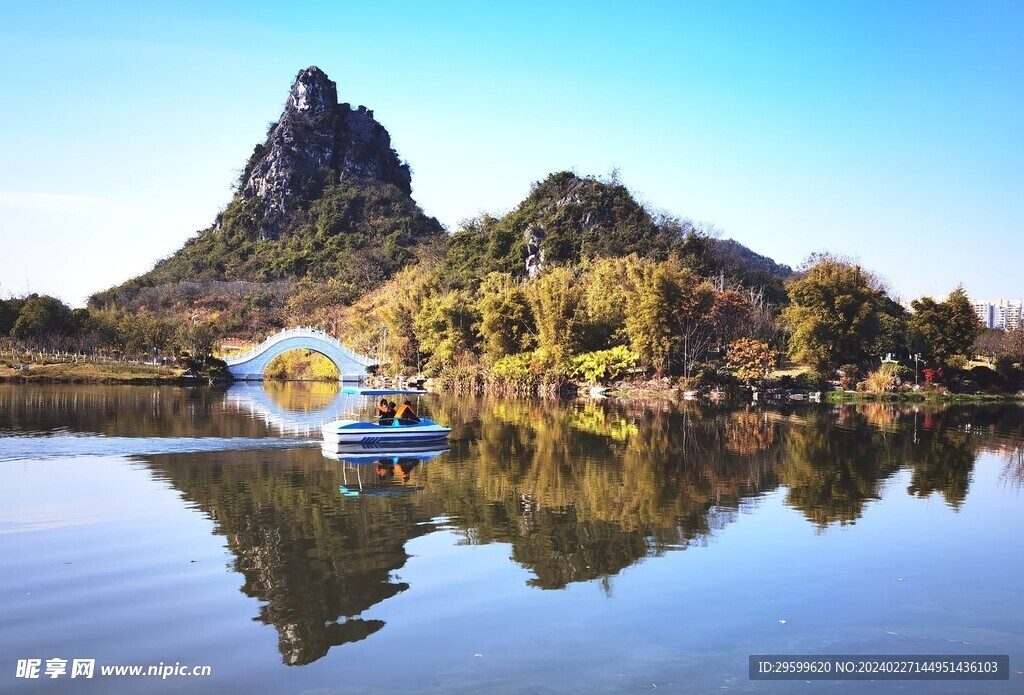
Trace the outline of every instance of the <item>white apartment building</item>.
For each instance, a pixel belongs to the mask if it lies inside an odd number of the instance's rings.
[[[993,303],[988,301],[971,300],[972,307],[983,327],[988,328],[992,328],[993,324]]]
[[[1021,327],[1022,323],[1022,308],[1024,308],[1024,302],[1021,300],[999,300],[995,305],[993,311],[993,327],[1008,330],[1014,330]]]
[[[1024,325],[1024,317],[1022,317],[1022,309],[1024,309],[1024,301],[1001,299],[994,301],[971,300],[972,306],[982,325],[987,328],[994,328],[1006,330],[1014,330]]]

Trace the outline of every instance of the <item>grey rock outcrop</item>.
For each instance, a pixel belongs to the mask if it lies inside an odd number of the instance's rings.
[[[264,238],[277,238],[293,217],[297,204],[311,188],[338,183],[342,179],[373,180],[394,185],[407,195],[411,195],[411,176],[409,166],[402,162],[393,148],[387,130],[374,119],[373,111],[363,106],[354,109],[347,103],[338,103],[336,84],[317,66],[299,72],[291,89],[283,114],[271,128],[265,143],[257,147],[244,175],[241,191],[243,199],[262,198]]]
[[[544,251],[541,247],[541,244],[546,235],[546,231],[543,226],[537,225],[531,225],[524,233],[524,237],[527,243],[525,266],[527,277],[534,278],[539,276],[543,267],[544,255]]]

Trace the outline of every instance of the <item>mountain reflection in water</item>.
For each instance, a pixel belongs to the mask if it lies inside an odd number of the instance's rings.
[[[817,529],[855,523],[897,470],[910,470],[909,495],[924,498],[936,493],[954,510],[964,502],[977,454],[989,450],[1006,456],[1006,483],[1021,484],[1021,409],[1015,405],[937,409],[876,405],[779,411],[700,409],[661,404],[549,403],[433,397],[424,401],[422,412],[453,427],[450,451],[396,472],[376,462],[361,466],[325,458],[317,448],[145,456],[148,466],[214,520],[235,557],[234,567],[244,578],[243,592],[263,602],[258,619],[277,628],[283,662],[297,666],[322,658],[332,646],[364,639],[386,625],[362,616],[375,605],[410,588],[398,575],[408,558],[408,541],[441,529],[461,535],[463,544],[508,543],[512,560],[531,572],[530,586],[558,590],[574,582],[603,581],[646,558],[713,542],[715,534],[775,489]],[[410,494],[345,495],[354,474],[378,487],[403,486]]]

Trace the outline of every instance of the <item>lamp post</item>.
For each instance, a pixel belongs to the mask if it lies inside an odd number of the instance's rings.
[[[920,353],[914,353],[915,367],[915,391],[918,386],[918,362],[920,358]]]

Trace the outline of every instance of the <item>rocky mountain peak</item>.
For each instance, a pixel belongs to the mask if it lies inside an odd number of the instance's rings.
[[[329,78],[318,66],[312,66],[299,72],[291,89],[286,107],[286,113],[294,115],[301,113],[314,117],[331,110],[338,104],[336,83]]]
[[[411,175],[408,165],[402,162],[393,148],[387,130],[374,118],[373,111],[363,106],[354,109],[347,103],[338,103],[337,86],[319,67],[313,66],[299,72],[291,88],[284,111],[277,123],[272,126],[264,143],[256,147],[244,173],[241,196],[245,201],[257,197],[262,199],[261,237],[275,239],[287,228],[299,206],[307,203],[311,191],[346,180],[371,180],[394,185],[405,195],[411,195]]]

